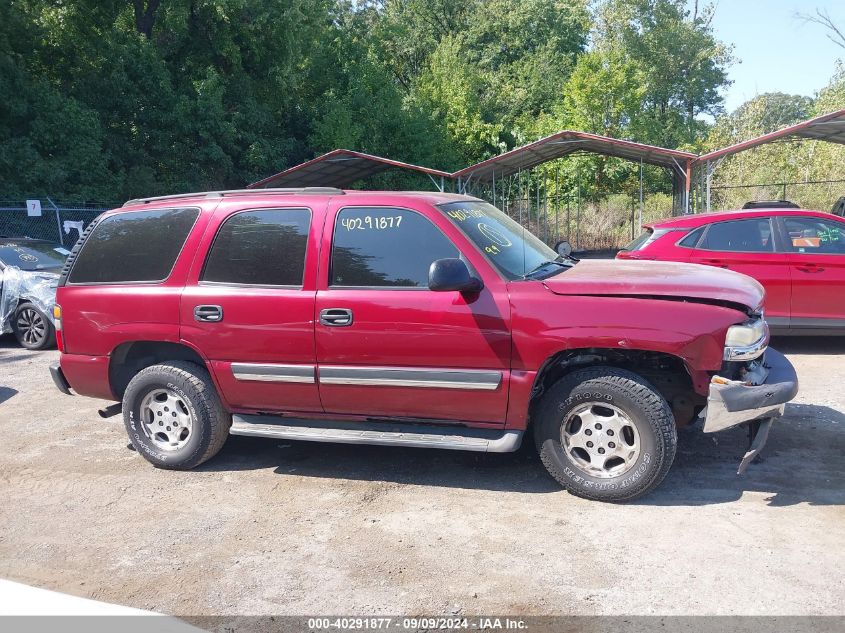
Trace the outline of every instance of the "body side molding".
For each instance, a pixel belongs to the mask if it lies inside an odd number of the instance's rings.
[[[482,390],[495,390],[500,386],[503,372],[494,370],[482,370],[382,367],[328,366],[319,366],[319,383],[339,385],[385,386]]]

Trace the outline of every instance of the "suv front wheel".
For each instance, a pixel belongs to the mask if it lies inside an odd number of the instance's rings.
[[[608,501],[631,500],[646,494],[658,486],[668,472],[676,453],[677,433],[674,418],[666,400],[647,382],[632,372],[610,367],[594,367],[576,371],[564,377],[549,390],[539,405],[534,427],[536,444],[542,461],[552,476],[571,493],[589,499]]]
[[[208,372],[197,364],[185,361],[173,361],[147,367],[136,374],[129,383],[123,397],[124,422],[132,444],[139,453],[155,466],[166,469],[187,470],[199,465],[217,454],[227,439],[232,417],[225,411]]]

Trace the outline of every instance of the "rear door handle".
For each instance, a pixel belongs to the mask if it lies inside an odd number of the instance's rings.
[[[201,322],[220,322],[223,318],[223,310],[221,306],[217,305],[199,305],[194,307],[193,311],[195,320]]]
[[[351,309],[341,308],[327,308],[320,311],[320,324],[327,326],[339,327],[350,326],[353,322],[353,315]]]

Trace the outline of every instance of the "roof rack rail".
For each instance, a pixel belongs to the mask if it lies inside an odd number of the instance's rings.
[[[258,188],[197,192],[131,199],[124,203],[123,207],[138,204],[145,204],[158,201],[201,197],[210,198],[217,198],[236,195],[281,194],[344,195],[344,190],[332,187],[300,187],[298,188],[270,188],[262,189]]]

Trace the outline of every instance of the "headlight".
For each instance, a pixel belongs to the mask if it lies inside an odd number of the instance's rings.
[[[768,324],[761,318],[741,325],[732,326],[728,329],[725,344],[724,359],[729,361],[752,360],[760,356],[767,348],[769,336]]]
[[[736,325],[729,328],[727,332],[726,341],[726,346],[734,347],[750,345],[758,341],[767,334],[767,327],[765,321],[759,320],[741,325]]]

